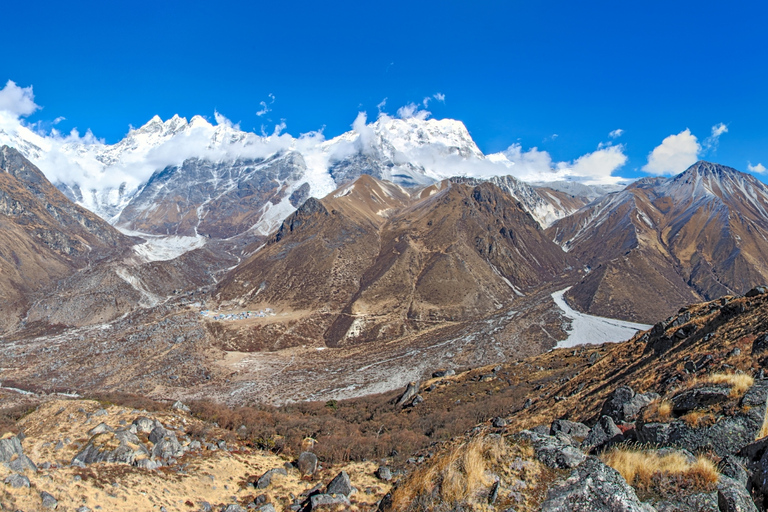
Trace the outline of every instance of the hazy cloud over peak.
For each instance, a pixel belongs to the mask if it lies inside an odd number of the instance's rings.
[[[0,111],[4,111],[12,115],[22,117],[30,115],[41,108],[34,101],[34,95],[32,86],[24,88],[18,86],[15,82],[8,80],[3,89],[0,89]]]

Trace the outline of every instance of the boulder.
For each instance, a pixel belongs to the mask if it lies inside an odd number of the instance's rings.
[[[247,512],[244,508],[237,504],[231,504],[227,506],[225,507],[227,508],[223,508],[222,512]]]
[[[99,434],[106,432],[111,432],[115,430],[106,424],[102,422],[98,425],[89,431],[88,434],[91,436]]]
[[[84,449],[73,458],[72,465],[79,465],[89,464],[100,462],[122,463],[136,466],[141,459],[148,459],[150,455],[148,450],[140,441],[136,435],[128,431],[118,431],[113,433],[109,432],[98,434],[92,437]]]
[[[575,469],[567,479],[551,487],[544,502],[541,507],[542,512],[558,512],[567,510],[574,512],[650,512],[656,510],[651,507],[640,502],[634,490],[621,476],[617,471],[604,464],[598,459],[594,457],[589,457]]]
[[[58,506],[58,502],[55,497],[46,491],[42,491],[40,494],[42,505],[46,509],[55,510]]]
[[[178,441],[174,432],[163,429],[163,435],[159,438],[154,435],[154,446],[152,449],[152,455],[159,460],[167,461],[171,459],[180,457],[184,454],[185,450]],[[154,434],[159,429],[155,428],[152,433]]]
[[[4,483],[9,486],[13,488],[20,488],[24,487],[28,488],[30,487],[30,483],[29,479],[25,476],[20,474],[16,473],[9,475],[4,479]]]
[[[341,471],[338,475],[331,480],[326,489],[326,494],[333,495],[342,494],[340,495],[349,496],[355,492],[355,490],[351,483],[349,475],[345,471]]]
[[[276,512],[276,510],[272,504],[271,503],[267,503],[256,508],[257,512]]]
[[[641,409],[647,405],[653,400],[659,398],[659,394],[653,393],[636,394],[629,386],[620,386],[611,393],[606,400],[601,410],[601,416],[608,416],[612,418],[615,423],[632,422],[636,419]]]
[[[768,350],[768,334],[762,334],[756,338],[753,342],[751,351],[752,355],[758,354]]]
[[[0,440],[0,463],[4,463],[11,471],[21,472],[28,470],[36,472],[38,467],[23,453],[21,442],[18,436],[10,436]]]
[[[550,434],[554,435],[558,432],[562,432],[576,438],[586,438],[589,433],[590,428],[582,423],[575,422],[563,419],[555,419],[550,428]]]
[[[455,371],[451,369],[447,369],[445,370],[439,370],[432,373],[432,378],[439,378],[451,376],[455,375]]]
[[[269,470],[261,476],[258,480],[256,484],[256,488],[260,489],[264,489],[268,488],[271,484],[272,478],[277,475],[287,476],[287,472],[285,468],[274,468]]]
[[[318,467],[318,459],[316,455],[310,452],[304,452],[300,454],[297,462],[297,466],[302,476],[311,476],[317,471]]]
[[[741,408],[732,415],[719,417],[714,424],[697,427],[691,426],[680,420],[674,420],[668,423],[653,422],[637,425],[636,436],[639,442],[663,447],[668,446],[683,448],[695,453],[709,450],[721,457],[732,454],[750,457],[742,451],[751,445],[761,429],[766,411],[766,398],[768,398],[768,381],[756,381],[740,401]]]
[[[144,433],[148,434],[151,433],[155,426],[154,422],[150,419],[146,417],[139,417],[133,421],[132,425],[135,425],[138,433]]]
[[[181,411],[189,413],[190,409],[187,405],[180,401],[173,402],[172,409]]]
[[[738,482],[746,488],[749,484],[749,475],[745,468],[745,460],[733,455],[725,455],[718,465],[718,470],[721,474],[730,478]]]
[[[375,476],[381,480],[388,482],[392,480],[392,475],[391,471],[388,467],[384,466],[380,466],[375,472]]]
[[[343,494],[332,495],[326,494],[315,494],[310,499],[310,511],[319,510],[325,508],[335,509],[340,505],[347,507],[351,505],[349,499]]]
[[[496,428],[502,428],[507,426],[508,425],[508,421],[504,418],[500,417],[494,417],[491,423],[493,427]]]
[[[745,297],[755,297],[763,294],[768,293],[768,287],[766,286],[758,286],[748,291],[745,295]]]
[[[623,432],[616,426],[611,416],[603,415],[591,430],[580,446],[586,451],[590,451],[594,453],[598,452],[612,445],[620,442],[624,440]]]
[[[718,490],[717,495],[718,507],[721,512],[757,512],[758,510],[749,493],[741,483],[727,476],[721,475],[717,486]]]
[[[727,386],[705,386],[684,391],[672,397],[673,411],[674,415],[681,415],[693,410],[706,408],[713,405],[727,401],[730,396],[730,388]]]
[[[554,469],[568,469],[576,467],[586,459],[586,455],[572,445],[572,439],[568,436],[558,432],[556,436],[541,435],[528,429],[519,433],[517,436],[522,439],[529,441],[533,446],[535,458],[547,466]]]
[[[400,396],[395,405],[398,406],[403,406],[407,404],[418,394],[419,388],[419,381],[409,382],[403,394]]]

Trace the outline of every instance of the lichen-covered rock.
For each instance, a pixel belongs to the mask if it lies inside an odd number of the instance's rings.
[[[353,487],[349,476],[345,471],[341,471],[328,485],[326,489],[326,494],[334,495],[341,494],[345,496],[349,496],[355,492],[355,488]]]
[[[47,509],[54,510],[58,507],[58,502],[54,496],[49,493],[45,491],[41,491],[40,495],[43,507]]]
[[[582,443],[581,448],[586,451],[589,450],[593,452],[597,452],[624,440],[623,433],[616,425],[610,416],[604,415],[600,419],[591,430]]]
[[[727,401],[730,396],[730,388],[727,386],[705,386],[684,391],[675,395],[672,399],[673,409],[673,413],[677,415],[681,415],[693,410],[706,408],[713,405]]]
[[[13,473],[15,474],[8,475],[3,482],[11,487],[14,488],[30,487],[30,481],[26,476],[19,474]]]
[[[28,470],[35,472],[37,471],[36,465],[23,452],[21,442],[17,435],[0,439],[0,463],[4,463],[7,467],[13,471],[21,472]]]
[[[300,454],[298,459],[297,466],[302,476],[310,476],[314,474],[317,470],[318,466],[318,459],[316,455],[310,452],[304,452]]]
[[[558,432],[556,436],[541,435],[531,431],[523,431],[518,434],[519,438],[527,440],[533,445],[535,458],[547,466],[554,469],[567,469],[576,467],[586,459],[586,455],[578,449],[572,446],[570,438],[566,435]]]
[[[102,462],[122,463],[136,466],[140,460],[149,458],[149,452],[136,435],[126,430],[111,433],[109,432],[95,435],[91,438],[85,448],[73,458],[72,465]]]
[[[333,495],[325,494],[315,494],[310,499],[310,510],[317,510],[327,508],[335,509],[340,505],[348,507],[352,505],[346,495],[340,494]]]
[[[757,512],[758,510],[753,501],[749,493],[741,483],[727,476],[721,475],[718,484],[718,490],[717,497],[719,510],[723,512]]]
[[[285,468],[274,468],[269,470],[257,480],[256,488],[260,489],[264,489],[268,488],[271,484],[272,478],[276,475],[280,475],[287,476],[287,472]]]
[[[542,512],[559,512],[563,511],[582,512],[653,512],[654,508],[640,502],[634,490],[621,476],[617,471],[604,464],[598,459],[594,457],[588,457],[583,463],[576,468],[566,480],[551,487],[541,508]]]
[[[553,421],[550,430],[550,434],[554,435],[558,432],[562,432],[576,438],[585,438],[589,435],[590,428],[582,423],[561,419],[557,419]]]

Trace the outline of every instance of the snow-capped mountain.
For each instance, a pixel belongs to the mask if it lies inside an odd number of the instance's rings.
[[[697,300],[714,298],[728,294],[741,294],[768,279],[768,187],[752,176],[721,165],[700,161],[673,178],[645,178],[616,193],[610,194],[566,218],[556,222],[547,230],[551,238],[592,270],[585,280],[569,292],[575,303],[591,313],[641,320],[663,317],[684,304]]]
[[[350,131],[327,141],[319,132],[295,138],[276,130],[271,136],[246,132],[218,115],[215,125],[197,115],[190,120],[177,116],[165,121],[156,116],[142,127],[130,130],[124,139],[110,146],[92,136],[44,137],[22,126],[14,133],[0,132],[0,142],[6,140],[39,165],[69,198],[127,231],[161,235],[226,238],[249,230],[266,235],[308,197],[323,197],[339,186],[366,174],[404,186],[425,186],[453,176],[489,177],[509,173],[512,163],[506,158],[485,157],[462,122],[450,119],[394,118],[383,115],[370,124],[361,113]],[[513,179],[506,188],[543,227],[585,204],[564,193],[543,189],[537,191]]]

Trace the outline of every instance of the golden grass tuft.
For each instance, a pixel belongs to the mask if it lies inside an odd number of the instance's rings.
[[[644,408],[642,412],[642,420],[647,423],[650,422],[665,422],[669,420],[672,414],[673,406],[671,402],[667,400],[657,400],[659,399],[653,401]]]
[[[482,490],[490,487],[493,483],[490,472],[496,473],[515,456],[527,459],[533,459],[533,449],[527,446],[509,445],[505,439],[500,438],[478,437],[443,451],[425,466],[412,473],[407,480],[397,487],[392,496],[392,510],[407,510],[414,509],[414,504],[425,500],[443,504],[473,503]]]
[[[716,373],[708,375],[704,379],[704,381],[709,384],[725,384],[731,386],[730,396],[742,396],[754,383],[754,379],[750,375],[741,373]]]
[[[715,463],[711,460],[702,456],[696,458],[694,463],[689,462],[686,457],[679,453],[672,453],[661,456],[655,451],[620,448],[603,454],[601,458],[605,463],[619,472],[629,484],[647,491],[654,485],[654,480],[659,477],[668,477],[677,478],[689,486],[701,489],[710,489],[717,483],[719,476]]]

